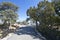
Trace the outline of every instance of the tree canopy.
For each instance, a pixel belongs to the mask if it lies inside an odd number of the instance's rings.
[[[5,21],[3,22],[10,21],[11,23],[16,22],[17,18],[18,18],[18,14],[17,13],[18,7],[15,5],[9,2],[2,2],[4,3],[0,3],[0,14],[2,15],[2,19],[0,19]]]

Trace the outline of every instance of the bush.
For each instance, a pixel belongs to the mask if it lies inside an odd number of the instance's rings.
[[[56,29],[50,29],[47,27],[43,28],[41,27],[37,29],[44,37],[46,37],[47,40],[60,40],[60,31],[56,31]]]

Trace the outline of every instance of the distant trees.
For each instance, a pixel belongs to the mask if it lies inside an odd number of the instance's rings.
[[[18,9],[19,8],[15,5],[11,3],[7,2],[4,2],[0,3],[0,17],[2,14],[2,19],[0,20],[4,21],[4,25],[6,25],[6,23],[11,23],[9,24],[16,22],[16,21],[18,17],[17,13],[16,12]]]
[[[58,31],[59,27],[58,26],[60,25],[60,6],[59,5],[60,5],[60,2],[55,3],[55,2],[49,2],[45,0],[41,2],[39,2],[38,6],[37,7],[31,7],[27,11],[27,15],[30,16],[30,18],[33,18],[36,21],[36,24],[37,24],[37,21],[39,22],[40,25],[39,26],[38,29],[41,32],[46,35],[45,36],[48,36],[51,37],[51,40],[59,40],[59,39],[57,39],[57,36],[59,36],[59,35],[57,35],[57,33],[59,34],[57,31]],[[53,28],[57,26],[57,28]],[[56,39],[54,39],[56,37]],[[52,34],[50,35],[50,34]],[[54,37],[54,36],[56,36]],[[36,26],[37,27],[37,26]],[[57,33],[56,32],[57,32]],[[47,37],[48,38],[48,37]],[[54,37],[54,38],[53,37]]]

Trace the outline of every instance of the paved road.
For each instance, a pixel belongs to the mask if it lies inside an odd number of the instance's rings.
[[[38,34],[35,30],[35,29],[29,26],[21,26],[21,27],[17,29],[15,33],[10,37],[6,40],[44,40],[44,37],[38,35]]]

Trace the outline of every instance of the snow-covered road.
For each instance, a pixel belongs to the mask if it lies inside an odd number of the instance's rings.
[[[35,30],[35,29],[30,26],[29,26],[21,25],[23,26],[19,26],[21,27],[17,29],[16,32],[11,35],[10,36],[9,38],[8,36],[6,40],[45,40],[43,36],[39,35]]]

